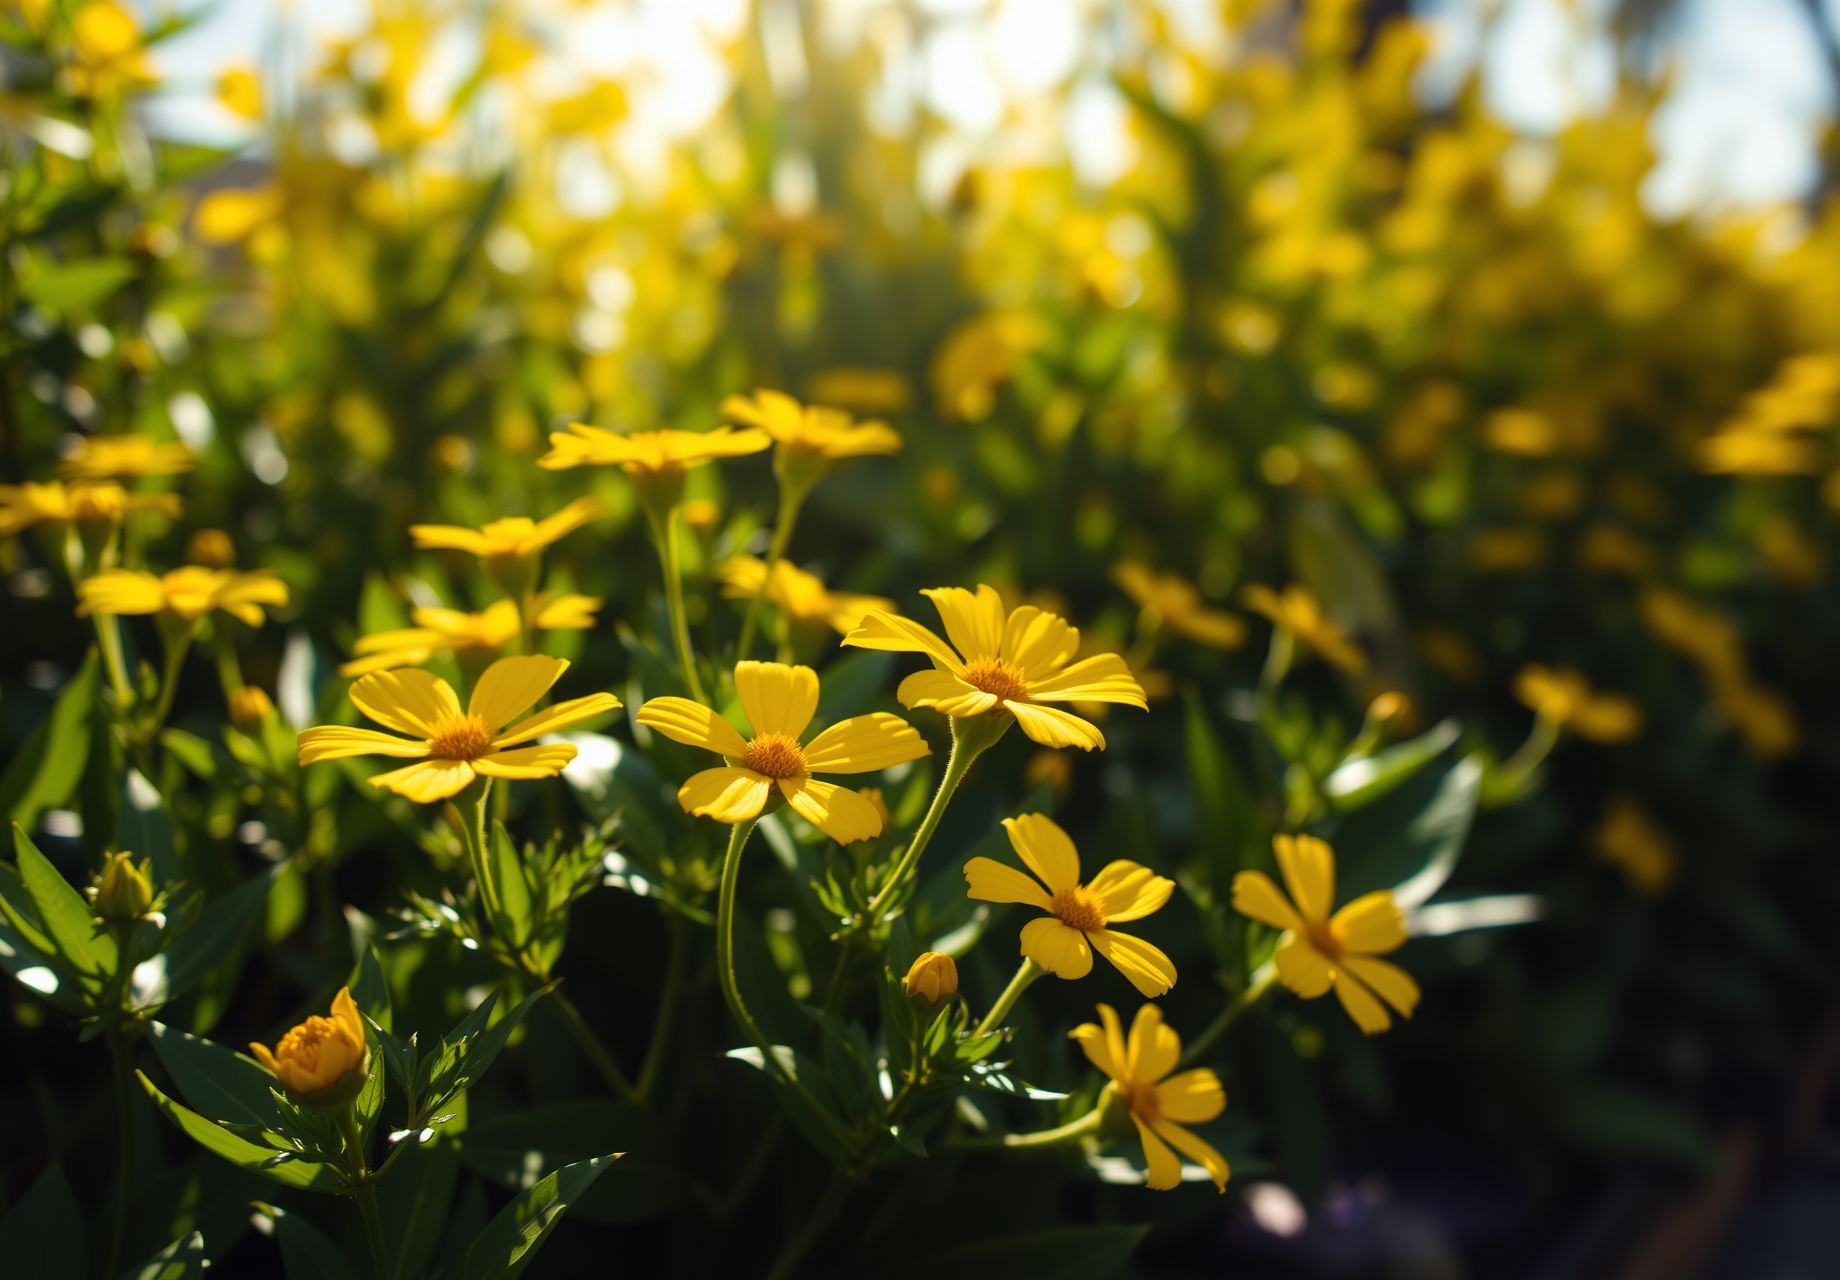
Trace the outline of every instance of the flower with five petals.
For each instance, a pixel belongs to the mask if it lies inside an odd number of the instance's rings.
[[[1181,1058],[1181,1040],[1163,1021],[1160,1009],[1147,1003],[1138,1010],[1126,1041],[1117,1013],[1108,1005],[1099,1004],[1102,1026],[1086,1023],[1069,1032],[1093,1064],[1110,1079],[1107,1102],[1124,1107],[1139,1135],[1148,1169],[1147,1187],[1158,1190],[1174,1189],[1182,1180],[1181,1162],[1171,1147],[1204,1168],[1222,1194],[1230,1174],[1228,1163],[1213,1146],[1183,1126],[1213,1121],[1225,1109],[1225,1093],[1214,1070],[1201,1068],[1170,1075]]]

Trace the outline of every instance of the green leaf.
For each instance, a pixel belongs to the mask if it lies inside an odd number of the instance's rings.
[[[487,1227],[469,1248],[460,1280],[509,1280],[521,1274],[564,1213],[618,1157],[609,1155],[572,1164],[544,1177],[513,1200]]]
[[[392,1029],[392,1006],[386,978],[374,944],[366,943],[346,984],[359,1011],[387,1031]]]
[[[87,1280],[86,1236],[82,1211],[59,1165],[54,1163],[37,1178],[0,1225],[0,1257],[9,1275],[29,1276],[39,1280]]]
[[[1425,770],[1389,794],[1322,832],[1336,848],[1338,867],[1338,897],[1345,902],[1375,889],[1392,889],[1400,906],[1408,909],[1425,903],[1450,876],[1463,850],[1477,806],[1482,768],[1476,757],[1470,755],[1444,771]]]
[[[21,294],[36,306],[53,310],[88,307],[103,300],[136,274],[135,264],[125,258],[94,258],[74,262],[43,266],[21,283]]]
[[[666,1128],[646,1109],[609,1099],[558,1104],[510,1115],[468,1129],[456,1138],[461,1161],[480,1175],[509,1188],[525,1188],[540,1177],[597,1153],[618,1152],[622,1158],[576,1206],[576,1215],[587,1220],[609,1223],[633,1223],[655,1218],[675,1208],[685,1194],[686,1182],[677,1147]]]
[[[135,770],[127,770],[123,776],[114,837],[114,849],[133,852],[137,859],[150,858],[153,864],[153,879],[156,884],[171,883],[183,875],[176,855],[172,820],[164,809],[158,792]]]
[[[137,1073],[142,1085],[164,1115],[201,1146],[237,1166],[290,1187],[328,1193],[336,1191],[342,1184],[333,1170],[325,1164],[295,1160],[276,1162],[277,1150],[249,1142],[166,1097],[144,1074]]]
[[[155,1021],[148,1023],[148,1037],[160,1061],[191,1106],[210,1120],[275,1130],[280,1118],[271,1093],[277,1084],[274,1076],[253,1059],[224,1046]]]
[[[443,1136],[402,1152],[388,1177],[378,1184],[377,1192],[391,1274],[399,1280],[415,1280],[423,1274],[441,1238],[459,1175],[459,1159],[454,1143]],[[403,1141],[415,1143],[413,1135]]]
[[[523,863],[515,844],[501,823],[495,822],[487,871],[491,877],[500,908],[499,919],[494,922],[504,939],[519,950],[529,940],[533,916],[530,888],[525,878]]]
[[[1461,730],[1455,719],[1445,719],[1425,733],[1372,755],[1340,765],[1325,781],[1323,791],[1337,808],[1348,812],[1371,804],[1397,788],[1458,740]]]
[[[727,1057],[745,1063],[766,1074],[783,1107],[804,1136],[822,1153],[831,1158],[841,1158],[838,1134],[848,1129],[840,1117],[840,1110],[832,1083],[819,1065],[806,1055],[787,1045],[773,1045],[776,1069],[769,1069],[766,1057],[756,1046],[728,1050]],[[788,1083],[788,1077],[805,1087],[803,1092]]]
[[[347,1259],[330,1240],[307,1220],[274,1206],[262,1205],[260,1210],[272,1221],[286,1271],[287,1280],[360,1280]]]
[[[38,949],[17,931],[10,921],[0,921],[0,967],[25,987],[71,1014],[81,1016],[88,1011],[80,992],[80,984],[67,970],[60,972],[62,965],[55,955]],[[0,897],[0,908],[12,909],[13,904]]]
[[[954,1280],[1105,1280],[1120,1273],[1150,1228],[1146,1226],[1086,1226],[1064,1227],[1001,1239],[961,1245],[894,1270],[897,1277],[950,1276]]]
[[[418,1092],[421,1108],[426,1114],[437,1110],[456,1094],[467,1088],[483,1076],[531,1005],[548,989],[528,995],[495,1023],[487,1024],[503,986],[493,991],[470,1015],[444,1037],[436,1050],[430,1053],[421,1068]]]
[[[50,714],[42,719],[12,758],[0,780],[0,815],[30,831],[45,810],[65,806],[81,779],[89,755],[98,682],[98,661],[93,648],[76,674],[62,689]]]
[[[113,972],[117,951],[112,937],[98,931],[89,906],[33,844],[17,824],[13,830],[15,849],[21,881],[47,937],[63,961],[88,980],[98,981]]]
[[[180,936],[164,955],[166,970],[164,986],[141,1007],[152,1008],[178,998],[206,977],[243,939],[261,913],[270,888],[285,873],[288,864],[282,862],[206,904],[195,923]]]
[[[121,1280],[203,1280],[209,1265],[202,1233],[195,1230],[187,1236],[170,1244],[143,1263],[125,1273]]]
[[[210,744],[204,739],[174,728],[163,729],[159,737],[160,741],[184,767],[202,780],[209,781],[216,777],[217,758]]]
[[[1198,844],[1211,863],[1215,884],[1225,887],[1238,871],[1257,865],[1265,838],[1253,799],[1231,750],[1221,741],[1199,697],[1191,693],[1185,700],[1185,742],[1190,780],[1197,801]]]

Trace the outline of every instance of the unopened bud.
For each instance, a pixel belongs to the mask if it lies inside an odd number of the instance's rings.
[[[274,709],[272,701],[260,686],[244,685],[232,691],[228,696],[229,714],[232,721],[239,729],[249,730],[260,726]]]
[[[227,533],[220,529],[206,528],[193,533],[187,543],[186,556],[188,563],[213,568],[226,568],[234,565],[236,557],[234,545]]]
[[[910,1002],[923,1011],[935,1009],[942,1001],[952,998],[958,992],[958,977],[955,962],[948,954],[928,951],[922,954],[914,961],[903,981],[904,990]]]
[[[137,869],[129,852],[119,852],[112,855],[103,871],[97,878],[92,891],[92,909],[99,919],[110,922],[127,922],[140,919],[150,911],[154,896],[150,878],[150,860],[144,860]]]

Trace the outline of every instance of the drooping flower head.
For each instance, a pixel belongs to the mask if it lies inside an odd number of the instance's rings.
[[[519,746],[622,705],[612,694],[597,693],[561,702],[511,725],[512,721],[543,697],[571,664],[543,654],[502,658],[482,673],[464,713],[451,685],[430,673],[414,669],[378,672],[364,676],[352,685],[349,698],[363,714],[408,738],[357,727],[321,726],[300,733],[297,758],[302,766],[325,760],[372,755],[412,759],[416,763],[370,778],[371,785],[386,788],[421,804],[444,800],[461,792],[476,778],[530,779],[554,776],[575,757],[576,747],[567,743]]]
[[[1215,648],[1234,649],[1244,643],[1246,631],[1245,621],[1236,615],[1206,607],[1198,590],[1178,575],[1158,572],[1138,561],[1121,561],[1113,567],[1113,580],[1141,607],[1146,627],[1163,626],[1180,635]]]
[[[1261,584],[1254,584],[1244,589],[1243,598],[1247,607],[1263,615],[1276,627],[1284,629],[1332,664],[1353,675],[1364,675],[1368,669],[1367,657],[1353,642],[1342,628],[1326,615],[1314,594],[1300,585],[1289,585],[1282,595]]]
[[[348,988],[342,988],[333,1000],[329,1017],[311,1016],[284,1034],[272,1053],[261,1043],[249,1045],[259,1064],[268,1069],[296,1103],[327,1109],[348,1105],[361,1091],[369,1072],[369,1056],[363,1022]]]
[[[151,511],[176,520],[183,509],[180,495],[169,493],[134,494],[113,483],[40,484],[29,482],[19,485],[0,485],[0,538],[9,537],[40,524],[114,525],[133,512]]]
[[[751,599],[760,593],[762,582],[766,583],[765,599],[780,609],[784,615],[796,623],[824,624],[845,635],[859,625],[872,608],[894,613],[896,603],[885,598],[830,591],[820,579],[783,559],[776,562],[769,582],[765,562],[753,556],[737,556],[721,562],[715,572],[724,585],[725,597]]]
[[[1567,727],[1586,739],[1609,743],[1628,741],[1640,733],[1643,721],[1640,705],[1621,694],[1594,692],[1584,674],[1572,668],[1550,669],[1540,664],[1527,664],[1517,675],[1514,688],[1516,698],[1544,718]]]
[[[160,442],[139,434],[82,438],[71,453],[60,462],[59,472],[67,480],[91,481],[175,474],[190,470],[194,461],[189,450],[180,442]]]
[[[1017,902],[1037,907],[1050,915],[1028,922],[1021,931],[1020,952],[1047,972],[1065,979],[1077,979],[1089,973],[1094,949],[1106,958],[1146,997],[1161,996],[1175,984],[1178,975],[1171,959],[1154,945],[1109,927],[1114,924],[1140,919],[1160,909],[1170,898],[1175,883],[1128,859],[1112,861],[1089,883],[1081,884],[1078,851],[1063,829],[1043,814],[1027,814],[1003,821],[1013,848],[1038,880],[992,858],[976,857],[964,864],[969,898],[992,902]]]
[[[1333,989],[1350,1016],[1366,1035],[1386,1031],[1392,1022],[1381,1000],[1409,1018],[1421,996],[1415,982],[1403,969],[1374,957],[1394,951],[1407,940],[1404,917],[1390,890],[1368,892],[1330,915],[1334,899],[1335,867],[1331,846],[1314,836],[1275,835],[1274,848],[1289,897],[1262,871],[1239,871],[1233,882],[1233,909],[1285,933],[1273,958],[1280,982],[1303,998],[1317,998]]]
[[[883,820],[875,805],[856,791],[811,777],[815,773],[846,774],[878,771],[931,753],[917,731],[894,714],[873,713],[840,721],[802,745],[799,740],[815,715],[819,694],[818,675],[809,667],[747,661],[735,666],[735,687],[753,736],[747,739],[715,711],[682,697],[661,697],[646,702],[637,721],[677,741],[717,752],[730,763],[694,774],[677,792],[684,811],[732,825],[760,816],[775,789],[797,813],[840,843],[870,839],[882,833]]]
[[[251,626],[260,627],[265,619],[261,606],[284,607],[289,599],[286,585],[269,570],[243,572],[186,565],[158,577],[148,573],[116,569],[104,570],[78,584],[79,614],[143,615],[166,614],[190,623],[215,610],[224,610]]]
[[[484,611],[472,613],[448,609],[417,609],[412,612],[413,627],[379,632],[358,639],[352,646],[353,659],[339,667],[340,674],[349,677],[403,667],[423,665],[441,653],[452,653],[464,660],[498,656],[520,636],[520,609],[510,600],[498,600]],[[603,604],[599,598],[541,593],[527,598],[522,614],[525,626],[534,633],[552,630],[585,630],[595,626],[594,612]]]
[[[1128,704],[1147,710],[1144,692],[1120,655],[1105,652],[1070,664],[1079,644],[1079,632],[1060,617],[1027,604],[1005,614],[1000,595],[982,583],[975,594],[959,587],[924,590],[938,608],[951,644],[920,624],[879,609],[872,609],[843,643],[869,649],[924,653],[935,668],[908,676],[897,689],[897,698],[908,707],[927,706],[953,717],[1012,714],[1030,738],[1047,747],[1104,748],[1105,738],[1094,724],[1046,703],[1080,701]]]
[[[460,550],[480,558],[488,574],[507,595],[520,600],[535,584],[539,559],[543,550],[578,528],[606,514],[605,504],[593,496],[577,499],[540,522],[526,517],[508,517],[487,523],[479,529],[440,525],[411,525],[410,530],[416,548]]]
[[[1171,1147],[1204,1168],[1222,1193],[1230,1174],[1228,1163],[1213,1146],[1183,1126],[1210,1122],[1223,1112],[1227,1100],[1215,1071],[1201,1067],[1170,1076],[1181,1057],[1181,1040],[1163,1021],[1159,1008],[1146,1003],[1136,1014],[1127,1041],[1117,1014],[1109,1005],[1099,1004],[1103,1026],[1085,1023],[1070,1032],[1094,1066],[1110,1078],[1109,1092],[1126,1110],[1142,1142],[1150,1189],[1171,1190],[1182,1182],[1181,1162]]]

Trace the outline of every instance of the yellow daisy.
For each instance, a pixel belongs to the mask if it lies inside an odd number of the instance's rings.
[[[871,609],[895,612],[895,602],[884,598],[829,591],[820,579],[783,559],[776,562],[769,583],[766,562],[751,556],[735,556],[717,565],[716,574],[723,584],[725,597],[753,599],[766,583],[765,598],[796,623],[825,623],[843,635],[856,628]]]
[[[1278,976],[1285,986],[1304,998],[1318,998],[1333,988],[1345,1009],[1365,1034],[1376,1034],[1389,1028],[1392,1022],[1381,1000],[1409,1018],[1421,996],[1416,983],[1403,969],[1373,957],[1397,950],[1407,939],[1403,913],[1389,890],[1378,890],[1361,896],[1330,915],[1334,897],[1335,862],[1331,846],[1316,837],[1275,835],[1274,847],[1289,899],[1263,871],[1240,871],[1233,881],[1233,907],[1239,913],[1286,932],[1273,958]]]
[[[1147,1003],[1138,1010],[1126,1041],[1117,1013],[1105,1003],[1097,1007],[1104,1025],[1082,1024],[1070,1032],[1094,1066],[1111,1079],[1108,1091],[1127,1111],[1140,1137],[1148,1170],[1147,1187],[1159,1190],[1173,1189],[1182,1181],[1181,1164],[1172,1147],[1206,1170],[1222,1194],[1231,1172],[1227,1162],[1214,1147],[1182,1126],[1209,1122],[1220,1115],[1227,1102],[1217,1074],[1206,1067],[1169,1075],[1181,1058],[1181,1042],[1177,1033],[1163,1022],[1160,1009]]]
[[[132,494],[113,483],[80,483],[67,486],[60,482],[41,484],[29,482],[19,485],[0,485],[0,538],[9,537],[37,524],[113,524],[132,512],[148,510],[176,520],[182,511],[182,501],[176,493]]]
[[[982,583],[975,594],[959,587],[924,590],[938,608],[951,644],[920,624],[874,608],[843,643],[869,649],[925,653],[936,669],[909,675],[898,688],[897,697],[907,707],[927,706],[954,717],[1009,713],[1031,739],[1047,747],[1103,748],[1106,740],[1096,726],[1068,712],[1043,703],[1080,701],[1129,704],[1147,710],[1144,692],[1120,655],[1105,652],[1068,665],[1079,647],[1079,632],[1060,617],[1027,604],[1005,614],[999,594]]]
[[[724,426],[708,432],[693,432],[669,429],[622,434],[576,422],[566,431],[551,434],[551,451],[538,459],[538,465],[555,471],[585,465],[618,465],[636,479],[674,475],[716,459],[757,453],[772,445],[772,437],[762,430],[732,430]]]
[[[509,517],[490,522],[478,529],[440,525],[415,525],[409,529],[417,549],[459,549],[486,561],[519,559],[536,555],[574,530],[606,514],[605,504],[595,497],[583,497],[539,522],[526,517]]]
[[[239,572],[193,565],[176,569],[158,577],[149,573],[115,569],[105,570],[77,584],[80,614],[142,615],[166,612],[190,623],[219,608],[251,626],[261,626],[264,620],[262,605],[281,607],[288,603],[287,586],[270,571]]]
[[[1003,821],[1014,849],[1041,883],[1005,864],[982,856],[965,863],[969,897],[980,901],[1026,903],[1051,914],[1023,926],[1019,952],[1047,972],[1065,979],[1078,979],[1091,971],[1093,949],[1105,957],[1147,998],[1162,995],[1176,983],[1177,971],[1169,957],[1151,943],[1107,928],[1110,924],[1140,919],[1160,909],[1170,898],[1175,883],[1128,859],[1112,861],[1089,884],[1081,884],[1078,852],[1063,828],[1042,814],[1028,814]]]
[[[1244,589],[1243,598],[1247,607],[1265,616],[1276,627],[1285,629],[1334,665],[1353,675],[1364,675],[1368,669],[1367,658],[1342,629],[1325,614],[1318,599],[1308,589],[1295,584],[1287,588],[1282,595],[1263,585],[1255,584]]]
[[[1633,699],[1619,694],[1594,692],[1584,674],[1572,668],[1550,669],[1540,664],[1528,664],[1517,675],[1513,689],[1517,699],[1544,718],[1566,726],[1584,738],[1607,743],[1627,741],[1639,735],[1644,720],[1641,708]]]
[[[1195,641],[1222,649],[1237,649],[1245,641],[1246,623],[1236,615],[1206,607],[1198,590],[1176,574],[1156,572],[1140,561],[1124,561],[1113,566],[1113,580],[1144,610],[1146,627],[1161,626]]]
[[[482,612],[471,613],[449,609],[417,609],[410,614],[415,627],[375,633],[361,638],[352,645],[353,659],[339,668],[340,675],[350,677],[401,667],[421,666],[442,652],[460,655],[498,654],[520,636],[520,611],[511,600],[499,600]],[[529,599],[523,615],[532,631],[591,629],[595,624],[593,613],[603,603],[596,597],[540,594]]]
[[[899,433],[882,421],[856,422],[848,411],[821,406],[806,406],[783,392],[759,388],[751,398],[737,395],[726,396],[719,409],[724,418],[767,431],[782,448],[802,451],[829,459],[896,453],[904,444]]]
[[[678,798],[685,811],[732,825],[761,816],[776,786],[786,804],[841,844],[873,838],[883,831],[883,818],[872,802],[854,790],[810,777],[814,773],[848,774],[878,771],[931,753],[917,731],[894,714],[874,713],[838,722],[801,746],[799,739],[815,713],[820,689],[817,675],[810,667],[747,661],[736,665],[734,675],[737,694],[754,736],[746,739],[715,711],[684,698],[662,697],[646,702],[637,721],[679,742],[715,751],[731,763],[695,774],[679,789]]]
[[[175,474],[189,470],[193,465],[192,454],[181,442],[156,442],[143,434],[82,438],[72,453],[61,461],[58,471],[66,479],[93,480]]]
[[[298,761],[303,766],[326,760],[371,755],[410,758],[416,763],[370,778],[371,785],[386,788],[421,804],[452,798],[476,778],[533,779],[555,775],[574,758],[577,749],[569,743],[517,746],[622,705],[612,694],[598,693],[561,702],[505,728],[544,696],[570,664],[544,654],[502,658],[482,673],[464,713],[452,686],[428,672],[412,669],[368,674],[352,685],[349,698],[363,714],[409,738],[357,727],[325,726],[303,730],[298,739]]]

